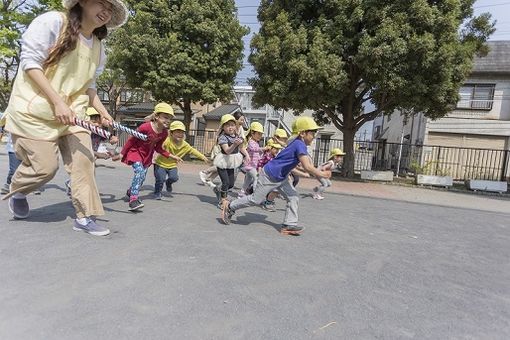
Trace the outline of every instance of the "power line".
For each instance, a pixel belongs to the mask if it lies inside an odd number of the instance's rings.
[[[496,7],[499,6],[510,5],[510,2],[506,2],[506,3],[495,4],[491,5],[487,5],[477,6],[473,7],[474,9],[481,8]]]

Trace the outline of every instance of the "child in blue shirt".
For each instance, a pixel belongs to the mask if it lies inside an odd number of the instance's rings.
[[[255,188],[253,194],[237,199],[223,206],[221,218],[225,224],[229,224],[234,213],[239,209],[261,204],[265,201],[268,194],[274,190],[278,190],[287,202],[286,212],[280,232],[286,235],[299,235],[303,228],[298,225],[298,209],[299,195],[293,186],[289,183],[288,178],[290,172],[300,163],[301,163],[305,171],[317,178],[328,178],[332,175],[330,171],[319,171],[314,167],[306,147],[311,144],[319,127],[311,117],[298,117],[294,125],[295,128],[293,132],[296,138],[292,141],[272,160],[264,166],[259,175],[259,179]]]

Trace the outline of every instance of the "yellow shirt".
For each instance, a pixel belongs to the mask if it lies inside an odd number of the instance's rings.
[[[172,154],[181,158],[190,153],[198,158],[203,161],[208,161],[207,157],[194,148],[188,143],[186,141],[182,141],[179,145],[176,145],[170,135],[163,144],[163,148]],[[177,167],[177,162],[173,159],[158,155],[156,158],[155,163],[159,166],[166,169],[172,169]]]

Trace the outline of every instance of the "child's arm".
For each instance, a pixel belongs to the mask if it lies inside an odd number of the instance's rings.
[[[208,163],[210,162],[208,158],[196,149],[192,147],[190,147],[189,153],[190,153],[196,157],[204,162]]]
[[[163,140],[158,141],[155,146],[155,151],[160,154],[164,157],[174,159],[177,163],[183,162],[182,158],[172,154],[168,151],[163,148],[163,144],[166,139],[161,139]]]
[[[309,173],[299,170],[297,167],[292,170],[291,169],[291,173],[299,177],[302,177],[307,178],[311,177]]]
[[[243,146],[241,146],[240,149],[241,155],[242,153],[244,155],[244,159],[245,163],[249,163],[251,160],[251,158],[248,153],[245,147]]]
[[[314,176],[317,178],[330,178],[331,176],[331,172],[329,171],[321,171],[314,167],[310,157],[307,155],[303,154],[299,156],[299,159],[305,171]]]
[[[244,142],[245,141],[241,138],[236,138],[234,142],[234,143],[229,146],[227,142],[220,144],[221,149],[227,154],[231,154],[234,150],[236,148]],[[245,148],[244,150],[244,154],[242,150],[241,153],[243,153],[243,156],[246,152]],[[244,148],[240,147],[240,150]]]

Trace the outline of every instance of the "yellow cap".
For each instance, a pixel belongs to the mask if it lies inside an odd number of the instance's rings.
[[[333,148],[330,153],[330,158],[336,156],[344,156],[345,154],[342,149],[338,148]]]
[[[275,142],[271,143],[271,147],[274,148],[279,149],[283,149],[282,145],[278,144],[280,143],[273,143]]]
[[[296,135],[303,131],[318,130],[322,128],[317,125],[317,124],[311,117],[305,116],[300,116],[302,117],[299,117],[293,122],[292,127],[292,133]]]
[[[279,128],[281,129],[276,129],[274,135],[279,138],[288,138],[288,136],[287,132],[283,129]]]
[[[263,134],[264,133],[264,129],[261,123],[257,122],[252,122],[250,125],[250,130],[249,128],[248,133],[251,132],[258,132]]]
[[[181,130],[185,132],[186,130],[185,125],[180,121],[173,121],[170,125],[170,131]]]
[[[88,107],[86,110],[86,115],[89,116],[100,115],[98,111],[92,107]]]
[[[234,116],[230,114],[226,114],[222,116],[220,122],[220,126],[222,126],[226,123],[230,121],[234,121],[235,122],[236,120]]]
[[[158,103],[154,108],[154,113],[164,113],[174,116],[174,111],[172,107],[172,106],[167,103],[161,102],[163,103]]]

